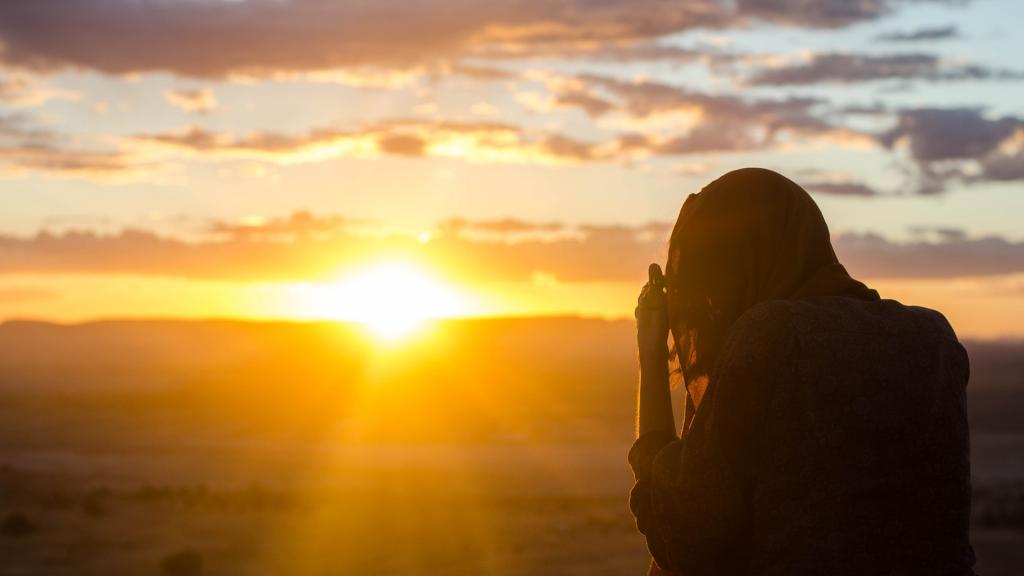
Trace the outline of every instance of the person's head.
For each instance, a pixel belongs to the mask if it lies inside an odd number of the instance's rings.
[[[825,295],[840,295],[877,299],[877,293],[849,277],[835,255],[823,215],[808,193],[791,180],[773,171],[757,168],[746,168],[727,173],[687,198],[681,209],[670,238],[665,269],[669,318],[675,348],[685,380],[690,381],[710,373],[729,328],[749,308],[763,301]]]

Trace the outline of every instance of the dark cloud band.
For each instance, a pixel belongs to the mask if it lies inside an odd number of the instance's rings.
[[[161,71],[196,77],[221,77],[234,73],[319,70],[357,66],[403,67],[439,58],[450,58],[501,47],[523,54],[560,45],[648,40],[699,27],[725,28],[762,20],[788,26],[835,28],[877,18],[912,0],[696,0],[567,0],[555,2],[547,0],[411,0],[400,2],[335,2],[323,0],[250,0],[243,2],[192,0],[167,1],[107,0],[6,0],[0,3],[0,41],[4,63],[33,69],[82,68],[113,74]]]
[[[655,222],[639,225],[569,225],[557,222],[532,222],[510,219],[483,221],[452,219],[441,223],[428,242],[411,235],[360,234],[353,229],[368,224],[339,216],[297,213],[292,216],[254,223],[213,222],[198,240],[188,241],[139,230],[111,234],[75,230],[59,234],[42,232],[32,236],[0,236],[0,273],[117,273],[253,281],[302,281],[325,277],[376,254],[387,255],[406,254],[474,281],[528,281],[538,270],[564,281],[642,282],[643,269],[636,269],[635,263],[662,260],[671,222]],[[835,249],[846,266],[858,276],[869,278],[939,278],[991,276],[1024,273],[1024,243],[997,236],[973,237],[958,230],[939,230],[932,236],[917,235],[907,242],[896,242],[875,234],[841,234],[834,239]]]

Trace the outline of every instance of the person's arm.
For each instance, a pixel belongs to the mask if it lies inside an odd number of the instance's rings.
[[[668,319],[663,275],[658,264],[650,264],[649,269],[649,281],[642,289],[635,312],[637,327],[638,358],[640,374],[637,407],[637,437],[653,431],[669,432],[674,436],[676,431],[669,384]]]
[[[669,382],[668,317],[663,275],[659,265],[652,263],[648,270],[648,282],[642,289],[635,312],[637,334],[639,381],[637,398],[636,431],[637,439],[629,452],[628,459],[634,470],[649,470],[653,456],[667,444],[677,439]],[[649,481],[645,479],[638,482],[639,491],[635,486],[630,497],[630,506],[634,511],[639,531],[646,536],[652,529],[646,507],[639,499]],[[656,557],[661,556],[660,547],[656,553],[657,542],[649,540],[648,546],[653,556],[647,576],[671,574],[660,569]]]
[[[635,479],[629,502],[639,531],[645,536],[649,551],[660,568],[679,573],[742,573],[749,549],[750,506],[762,438],[763,424],[775,385],[791,376],[794,360],[792,340],[787,334],[786,317],[774,315],[735,327],[740,334],[724,347],[701,404],[684,439],[675,439],[675,433],[655,428],[637,439],[630,451],[629,460]]]

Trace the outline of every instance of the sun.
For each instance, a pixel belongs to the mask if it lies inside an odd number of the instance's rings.
[[[392,341],[409,335],[430,319],[466,315],[470,310],[470,304],[467,297],[411,262],[383,262],[353,272],[326,286],[317,299],[318,316],[363,323],[381,340]]]

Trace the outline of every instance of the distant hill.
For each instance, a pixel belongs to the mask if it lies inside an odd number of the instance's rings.
[[[184,420],[193,436],[204,430],[221,438],[225,432],[276,438],[337,426],[360,438],[396,437],[419,440],[451,437],[484,441],[507,440],[627,438],[631,432],[636,374],[631,323],[624,321],[550,317],[447,320],[435,323],[407,342],[390,348],[378,346],[359,326],[340,323],[269,323],[222,321],[107,321],[68,326],[34,322],[8,322],[0,326],[0,442],[86,442],[92,431],[130,429],[142,439],[152,430],[171,430]],[[36,423],[49,422],[45,434],[29,435],[21,424],[27,411]],[[63,432],[74,430],[73,438],[62,438]]]
[[[48,434],[72,429],[82,442],[89,434],[81,431],[130,418],[139,434],[154,427],[167,430],[186,420],[193,430],[276,435],[327,426],[347,427],[354,436],[413,436],[420,438],[454,435],[484,440],[625,438],[631,433],[636,367],[632,321],[567,317],[445,320],[432,325],[425,333],[393,348],[380,348],[359,326],[330,322],[313,323],[155,320],[107,321],[70,325],[19,321],[0,324],[0,420],[8,420],[2,442],[28,441],[30,436],[15,429],[28,408],[39,422],[52,421]],[[972,429],[989,431],[1023,431],[1024,422],[1024,342],[967,342],[972,376],[969,392]]]

